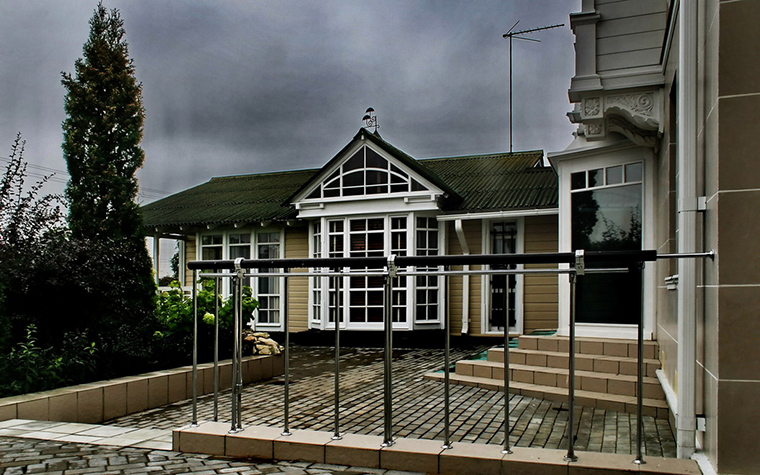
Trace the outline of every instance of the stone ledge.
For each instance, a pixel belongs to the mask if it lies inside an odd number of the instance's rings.
[[[162,406],[192,397],[192,365],[178,368],[61,388],[48,391],[9,397],[0,399],[0,421],[14,419],[87,423],[95,424],[126,415]],[[251,383],[283,374],[283,355],[257,355],[243,358],[242,367],[244,384]],[[198,396],[213,393],[213,363],[198,364]],[[220,389],[230,388],[231,359],[219,362],[220,376]]]
[[[230,424],[211,422],[204,422],[195,427],[187,426],[173,431],[173,450],[179,452],[200,453],[238,458],[261,458],[277,460],[298,460],[307,462],[334,463],[341,461],[357,462],[366,467],[387,470],[415,470],[426,473],[445,474],[473,473],[499,475],[598,475],[630,475],[634,473],[672,475],[701,475],[697,463],[691,460],[645,457],[643,466],[633,463],[634,456],[625,454],[606,454],[576,451],[577,461],[571,463],[563,459],[567,452],[560,450],[515,447],[510,454],[502,454],[502,446],[486,444],[454,443],[452,449],[443,449],[441,441],[403,438],[395,439],[392,446],[382,447],[382,436],[348,435],[336,441],[330,432],[306,430],[294,430],[291,435],[283,435],[280,428],[250,425],[235,433],[229,433]]]

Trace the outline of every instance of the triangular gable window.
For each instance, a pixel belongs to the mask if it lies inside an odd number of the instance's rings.
[[[308,195],[305,199],[314,199],[347,196],[357,196],[418,191],[428,191],[428,188],[391,163],[369,147],[364,146],[348,159],[321,184]]]

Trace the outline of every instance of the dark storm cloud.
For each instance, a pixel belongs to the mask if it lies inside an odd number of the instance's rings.
[[[130,50],[143,91],[146,112],[145,137],[146,164],[140,174],[141,186],[172,192],[207,180],[210,176],[322,166],[363,126],[360,120],[367,106],[376,108],[383,137],[414,156],[422,158],[508,150],[508,42],[500,37],[519,19],[518,29],[568,22],[568,13],[579,9],[578,1],[554,0],[477,1],[253,1],[140,1],[110,0],[105,6],[119,8],[125,23]],[[0,4],[0,147],[9,148],[11,136],[21,129],[36,154],[27,158],[50,167],[65,168],[60,152],[63,91],[59,71],[71,71],[86,39],[94,3],[74,1],[18,1]],[[572,73],[572,35],[567,27],[534,35],[543,43],[515,42],[514,149],[562,149],[571,139],[572,128],[564,115],[569,109],[566,93]]]

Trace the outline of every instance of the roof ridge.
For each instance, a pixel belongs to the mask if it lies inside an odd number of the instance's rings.
[[[530,155],[540,153],[543,157],[544,151],[540,149],[536,150],[515,152],[498,152],[483,154],[474,154],[451,156],[438,157],[420,158],[416,160],[423,162],[426,161],[459,159],[473,159],[490,158],[500,156],[502,156],[519,158],[526,155]]]
[[[239,178],[254,177],[276,175],[282,175],[298,173],[312,173],[316,172],[320,170],[320,168],[305,168],[307,169],[271,171],[240,174],[236,174],[216,176],[211,177],[211,180]]]

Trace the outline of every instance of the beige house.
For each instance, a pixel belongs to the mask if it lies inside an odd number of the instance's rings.
[[[603,234],[629,237],[637,216],[642,248],[664,254],[716,250],[715,259],[662,259],[644,270],[643,287],[629,282],[617,296],[644,306],[646,336],[658,340],[662,369],[659,376],[675,419],[679,457],[690,457],[695,451],[705,467],[723,473],[759,473],[760,365],[760,245],[760,162],[754,158],[760,145],[759,120],[760,89],[758,53],[760,49],[760,2],[749,0],[726,1],[708,0],[581,0],[581,10],[570,18],[576,41],[576,72],[570,83],[569,97],[577,105],[568,117],[579,125],[576,140],[564,151],[548,155],[559,176],[560,250],[564,251],[590,244],[604,249],[616,245]],[[635,329],[625,315],[599,312],[590,304],[579,310],[578,335],[613,337],[632,334]],[[560,332],[567,333],[568,288],[560,282]],[[579,289],[579,300],[591,295],[594,289]]]
[[[193,260],[256,258],[354,257],[398,255],[451,255],[493,253],[557,252],[557,175],[551,167],[543,166],[543,152],[537,151],[415,160],[368,129],[361,128],[351,141],[320,169],[268,173],[217,178],[143,207],[145,224],[156,237],[180,239],[183,263]],[[402,277],[393,290],[394,329],[401,331],[442,330],[447,310],[453,334],[500,337],[507,323],[512,334],[557,326],[557,276],[459,276],[451,277],[447,283],[440,276]],[[250,284],[261,305],[255,316],[257,327],[273,332],[284,331],[282,314],[287,310],[291,332],[334,330],[330,316],[336,292],[333,280],[326,277],[290,277],[286,290],[280,277],[253,277]],[[383,285],[380,277],[344,277],[339,285],[343,329],[350,331],[380,331],[383,327]],[[187,273],[181,276],[189,286],[192,276]]]
[[[643,312],[645,339],[657,341],[661,368],[657,374],[675,425],[679,457],[696,457],[705,472],[760,474],[758,424],[760,417],[760,246],[760,163],[754,156],[760,145],[760,79],[757,53],[760,49],[760,2],[753,0],[580,0],[581,9],[569,19],[576,38],[576,73],[570,80],[569,97],[576,107],[567,115],[579,128],[567,150],[548,154],[552,167],[543,167],[541,151],[421,160],[413,159],[365,128],[320,169],[218,178],[144,207],[147,226],[156,235],[183,239],[183,260],[246,257],[305,257],[506,253],[571,251],[577,249],[655,249],[660,254],[715,252],[714,258],[665,258],[647,265],[640,274],[578,277],[577,332],[578,336],[624,339],[636,336],[638,316]],[[525,334],[537,329],[556,329],[560,335],[569,333],[569,282],[565,277],[526,275],[499,279],[477,276],[452,277],[446,290],[438,277],[408,279],[394,289],[394,328],[413,332],[441,329],[444,309],[448,309],[452,334],[499,336],[507,323],[511,333]],[[287,309],[297,331],[332,329],[328,316],[334,290],[326,279],[292,278],[288,288]],[[346,330],[380,330],[381,288],[371,279],[345,279],[340,286]],[[286,295],[276,279],[258,278],[251,283],[262,304],[258,324],[280,331]]]

